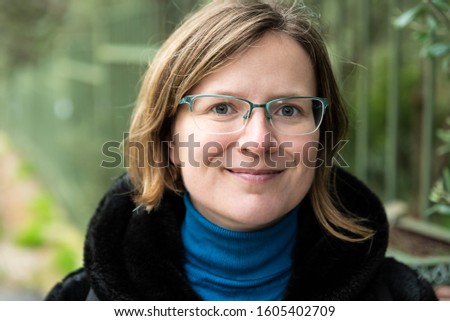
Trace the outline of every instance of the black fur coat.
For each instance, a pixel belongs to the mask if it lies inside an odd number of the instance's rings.
[[[84,257],[84,267],[72,273],[54,287],[47,296],[46,300],[84,300],[88,297],[101,300],[201,300],[188,283],[183,267],[184,253],[180,232],[185,210],[182,198],[170,192],[166,193],[159,208],[148,213],[142,207],[137,209],[130,196],[131,188],[127,176],[122,176],[101,201],[90,223],[85,242]],[[299,215],[298,235],[294,252],[293,274],[284,295],[284,300],[436,300],[435,295],[430,285],[407,266],[385,256],[388,239],[388,225],[384,209],[378,198],[359,181],[344,171],[338,170],[336,181],[338,193],[343,205],[351,212],[368,219],[371,225],[377,232],[373,240],[360,244],[346,243],[331,236],[318,224],[308,200],[304,200]]]

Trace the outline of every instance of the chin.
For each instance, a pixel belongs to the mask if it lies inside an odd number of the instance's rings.
[[[261,229],[265,227],[269,226],[273,224],[282,218],[288,212],[277,215],[273,215],[273,212],[269,212],[265,213],[259,209],[251,212],[246,211],[237,217],[229,217],[228,226],[222,226],[225,228],[238,231],[248,231]]]

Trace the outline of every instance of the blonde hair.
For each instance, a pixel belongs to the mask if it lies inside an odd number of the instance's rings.
[[[330,105],[325,114],[320,130],[322,141],[325,131],[331,131],[337,141],[344,139],[347,129],[347,115],[333,74],[326,47],[314,21],[314,15],[302,4],[285,5],[274,1],[230,1],[212,1],[186,20],[164,43],[149,66],[144,78],[132,118],[126,150],[129,163],[128,173],[135,188],[135,201],[151,209],[159,204],[166,189],[178,192],[184,190],[179,169],[169,161],[168,143],[179,100],[203,78],[230,62],[230,57],[238,55],[268,32],[279,32],[287,34],[297,41],[309,54],[316,73],[318,95],[329,99]],[[373,234],[372,230],[364,226],[363,221],[348,213],[338,209],[330,194],[330,185],[335,186],[332,182],[332,169],[326,166],[321,166],[315,170],[315,178],[308,195],[318,220],[328,232],[340,239],[348,241],[362,241],[370,238]],[[321,150],[317,156],[330,165],[333,157],[332,151]],[[144,150],[136,148],[136,144],[143,146]],[[157,162],[169,166],[155,166]]]

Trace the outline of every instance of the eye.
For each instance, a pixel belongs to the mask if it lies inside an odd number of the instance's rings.
[[[281,114],[284,116],[292,116],[296,114],[296,112],[299,112],[292,106],[283,106],[281,109]]]
[[[212,112],[213,112],[220,115],[225,115],[229,114],[233,111],[231,106],[229,104],[225,103],[218,103],[211,108]]]
[[[281,106],[276,113],[276,114],[280,116],[289,117],[300,116],[302,112],[300,108],[293,105],[283,105],[285,106]]]

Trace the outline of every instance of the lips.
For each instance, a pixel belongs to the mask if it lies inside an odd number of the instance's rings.
[[[226,170],[234,176],[240,179],[250,183],[263,183],[273,179],[279,176],[284,170],[262,169],[257,169],[239,168],[231,169],[227,168]]]

